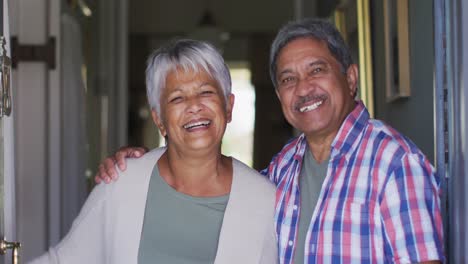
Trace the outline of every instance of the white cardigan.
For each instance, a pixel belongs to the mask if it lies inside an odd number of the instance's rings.
[[[37,259],[32,261],[33,264],[54,263],[73,264],[90,263],[128,264],[137,262],[139,246],[144,216],[148,188],[153,168],[157,161],[164,152],[166,148],[158,148],[137,159],[127,160],[127,170],[119,173],[119,180],[110,184],[101,184],[95,187],[89,196],[79,215],[75,220],[68,234],[59,244]],[[261,263],[268,264],[277,263],[277,243],[274,222],[275,187],[269,180],[237,160],[233,159],[233,178],[230,195],[223,220],[215,262],[217,264]]]

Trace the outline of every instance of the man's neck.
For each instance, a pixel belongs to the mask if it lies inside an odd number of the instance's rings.
[[[331,149],[331,145],[333,142],[337,133],[337,131],[334,133],[329,133],[325,135],[306,135],[306,137],[307,143],[312,155],[317,162],[319,164],[323,162],[329,158]]]
[[[356,106],[356,102],[353,100],[349,105],[348,110],[346,114],[342,116],[341,121],[337,126],[332,126],[325,130],[320,132],[316,133],[305,134],[308,146],[313,156],[318,163],[322,163],[323,161],[327,160],[330,155],[331,146],[337,135],[341,127],[345,121],[347,116],[353,111]]]

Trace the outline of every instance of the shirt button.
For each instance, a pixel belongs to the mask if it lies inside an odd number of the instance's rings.
[[[296,206],[295,204],[293,207],[293,210],[297,210],[298,208],[297,204]]]
[[[291,239],[288,243],[289,246],[292,246],[293,245],[293,241]]]

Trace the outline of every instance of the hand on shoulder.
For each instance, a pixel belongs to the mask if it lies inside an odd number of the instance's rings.
[[[145,154],[149,150],[145,147],[126,147],[121,147],[117,152],[103,160],[103,162],[99,165],[97,174],[94,178],[95,182],[98,184],[102,182],[109,183],[114,180],[114,181],[118,179],[118,174],[116,168],[116,164],[120,170],[125,171],[126,169],[126,158],[139,158]]]

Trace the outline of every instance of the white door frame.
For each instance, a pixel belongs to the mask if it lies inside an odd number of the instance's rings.
[[[3,163],[4,181],[4,188],[3,192],[4,206],[3,210],[4,212],[4,237],[8,242],[17,241],[16,226],[15,195],[15,154],[14,141],[15,137],[14,128],[14,117],[15,113],[13,110],[10,115],[2,117],[3,127],[3,143],[4,159]],[[7,56],[11,58],[10,45],[9,14],[9,4],[7,0],[3,0],[3,14],[2,16],[4,28],[3,34],[6,39],[6,44]],[[11,251],[5,255],[4,260],[11,259]],[[10,80],[10,91],[12,91],[13,84]],[[12,92],[10,96],[14,96]]]
[[[56,45],[55,56],[55,69],[49,69],[44,62],[19,62],[16,69],[12,71],[12,81],[15,85],[15,121],[16,194],[17,240],[27,241],[22,248],[22,261],[26,262],[39,255],[58,242],[63,234],[60,229],[63,224],[63,198],[67,194],[62,191],[61,173],[61,153],[66,145],[63,141],[61,132],[63,115],[61,110],[60,63],[60,28],[61,5],[67,2],[60,0],[9,0],[11,7],[11,31],[13,36],[17,36],[19,44],[36,45],[44,45],[50,37],[54,37]],[[127,24],[128,0],[98,0],[99,10],[98,35],[100,44],[98,48],[99,64],[97,68],[99,75],[95,85],[104,90],[103,97],[107,96],[108,106],[105,110],[107,114],[104,118],[109,125],[101,140],[107,143],[103,153],[107,154],[126,143],[127,121],[127,60],[128,34]]]
[[[12,81],[14,85],[15,136],[16,186],[16,204],[17,232],[18,240],[23,241],[22,252],[22,261],[27,261],[43,252],[51,245],[57,242],[60,237],[60,147],[60,89],[59,85],[60,53],[60,43],[56,40],[55,61],[55,69],[50,70],[45,62],[32,62],[22,61],[18,62],[17,68],[12,71]],[[11,10],[11,30],[12,36],[16,36],[20,45],[45,45],[51,36],[59,39],[59,26],[60,0],[10,0]]]

